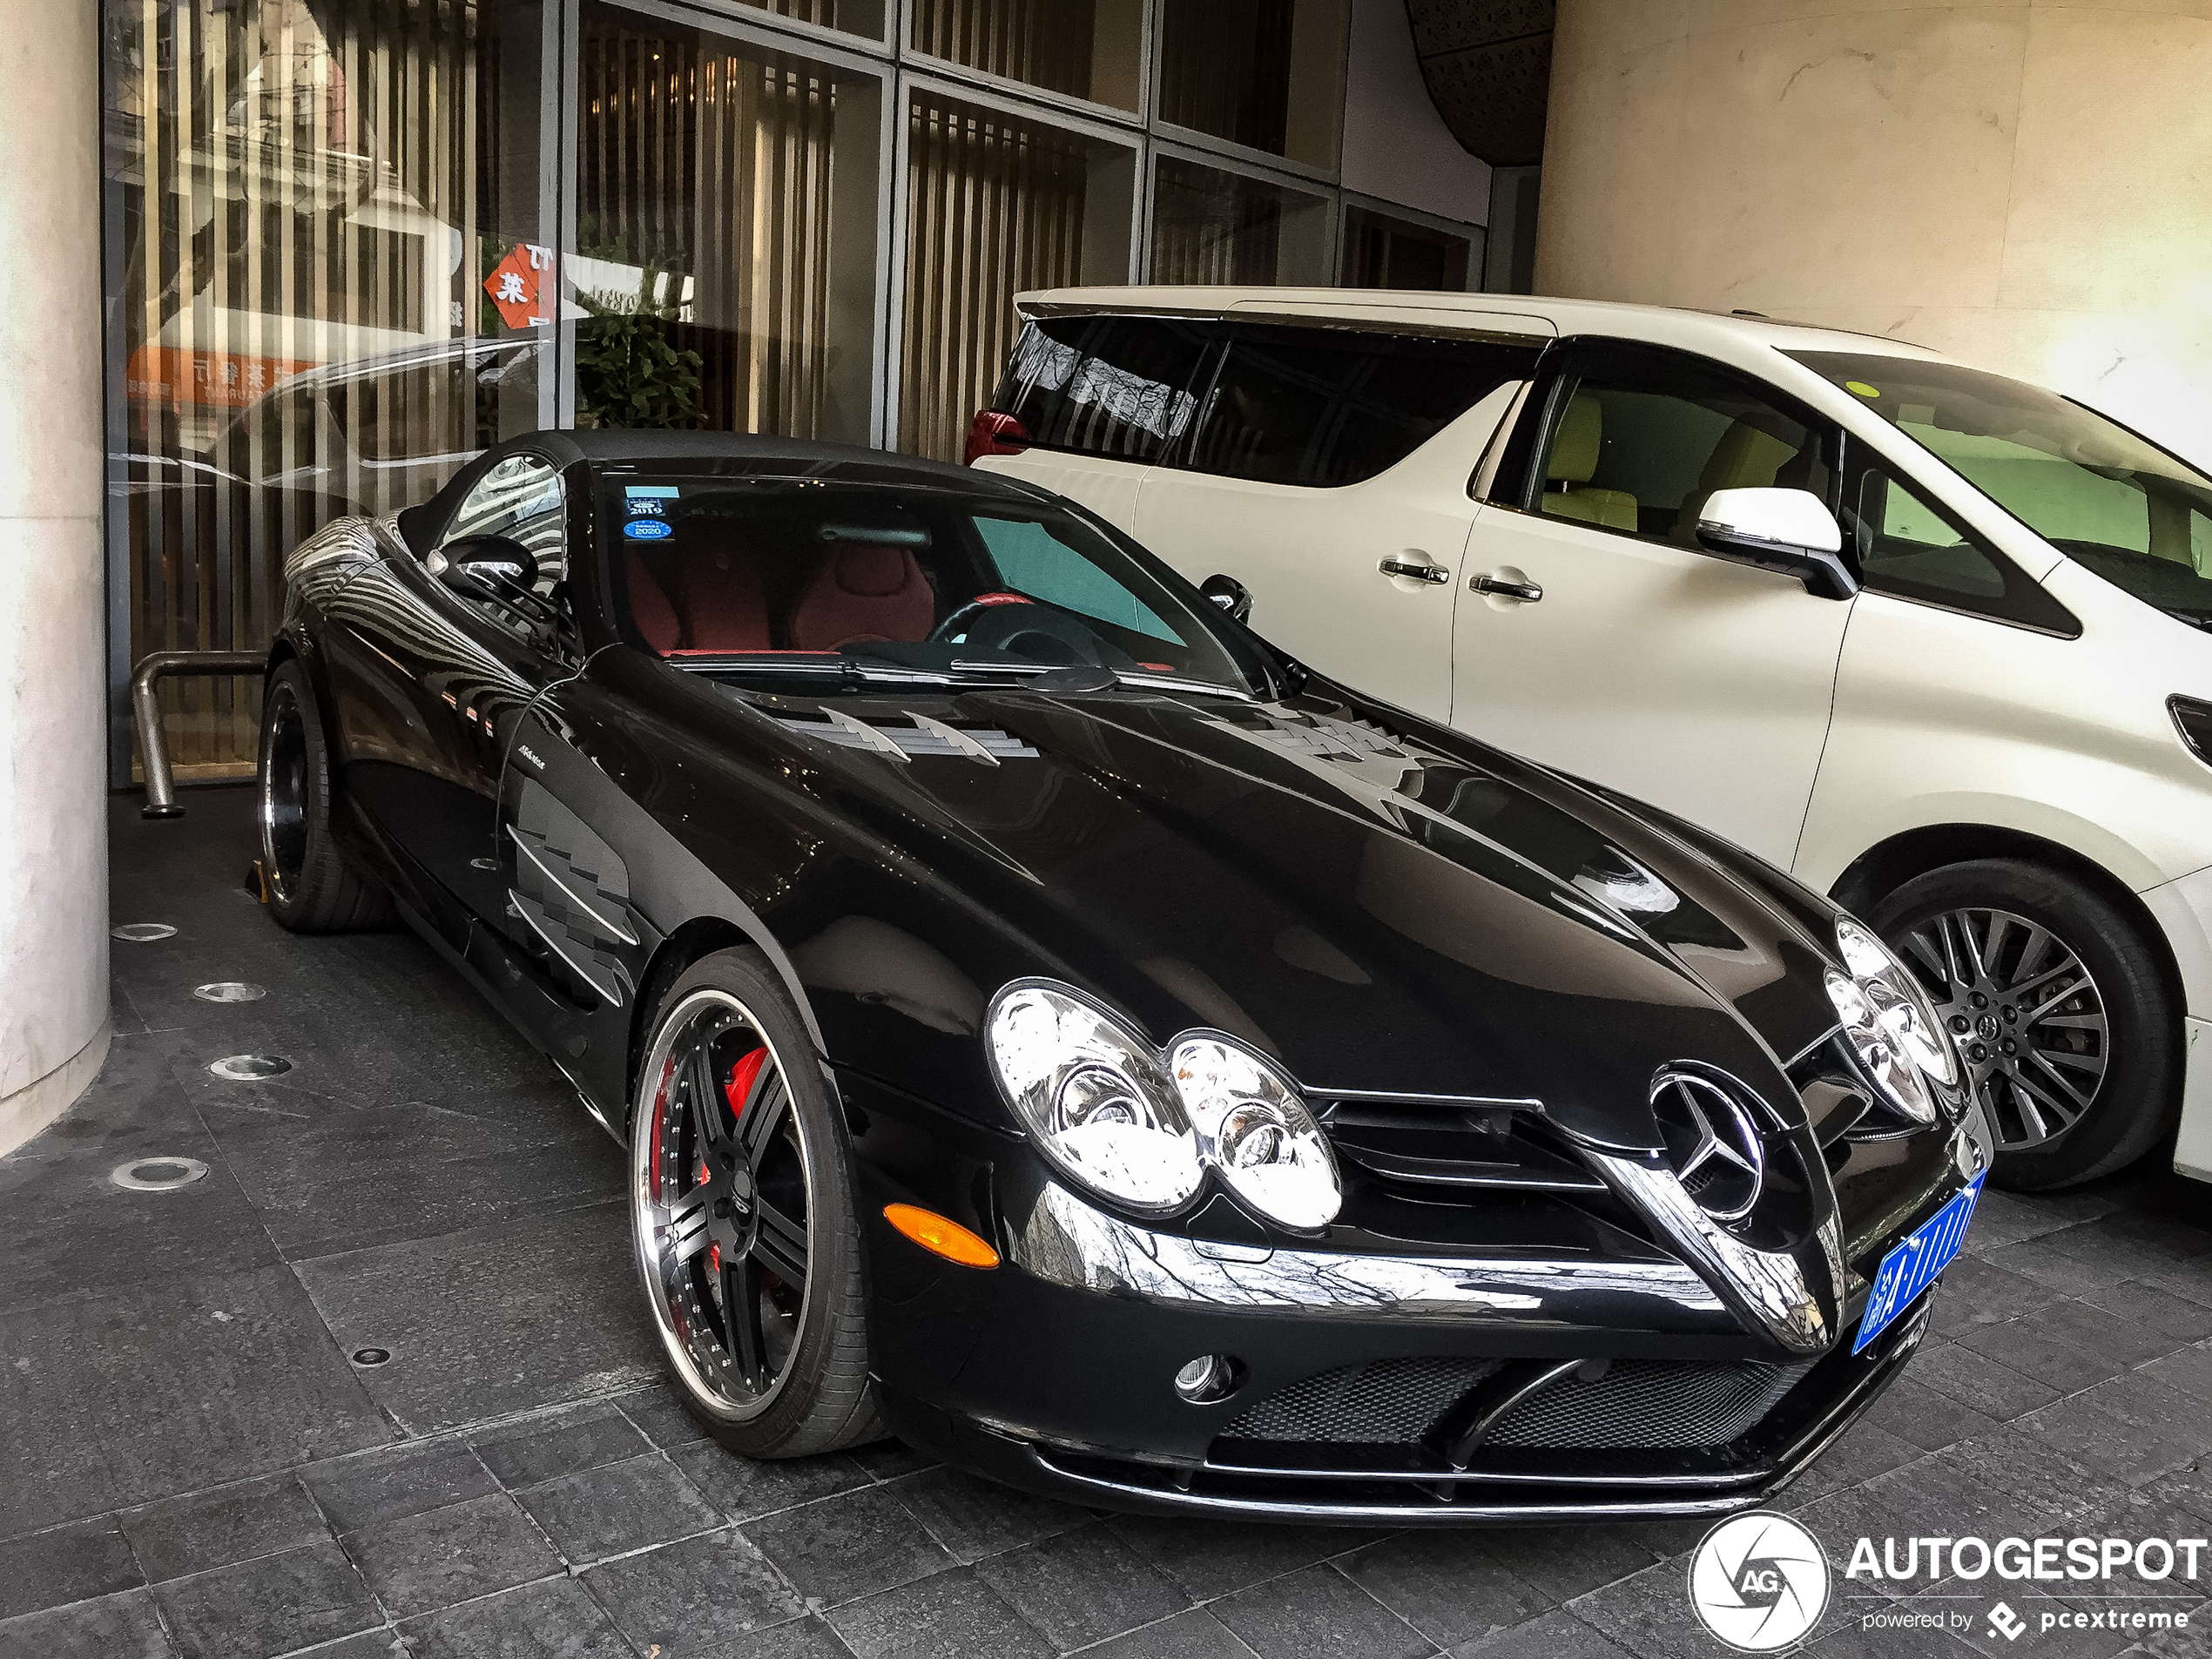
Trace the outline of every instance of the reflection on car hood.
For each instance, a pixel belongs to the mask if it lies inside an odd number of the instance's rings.
[[[1733,1071],[1794,1117],[1797,1103],[1778,1067],[1832,1026],[1805,923],[1822,901],[1790,914],[1786,878],[1672,833],[1570,782],[1447,732],[1330,693],[1271,704],[1126,693],[1069,697],[995,689],[936,698],[839,698],[833,707],[776,698],[772,716],[853,789],[897,810],[866,812],[872,827],[1030,944],[1036,971],[1076,981],[1127,1010],[1157,1042],[1200,1024],[1228,1031],[1278,1056],[1308,1091],[1537,1099],[1564,1129],[1615,1147],[1652,1144],[1648,1089],[1660,1065],[1689,1057]]]

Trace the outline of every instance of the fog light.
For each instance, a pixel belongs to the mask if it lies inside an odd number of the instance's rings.
[[[1236,1389],[1241,1379],[1242,1367],[1232,1357],[1211,1353],[1190,1360],[1177,1373],[1173,1384],[1179,1396],[1193,1403],[1211,1403],[1225,1398]]]

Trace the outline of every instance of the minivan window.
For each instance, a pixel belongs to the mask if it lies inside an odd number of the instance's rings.
[[[1826,502],[1833,502],[1831,435],[1783,411],[1731,375],[1674,353],[1608,353],[1556,390],[1549,425],[1523,505],[1539,512],[1642,537],[1696,548],[1696,525],[1704,501],[1716,490],[1752,486],[1808,489]]]
[[[1170,461],[1190,469],[1267,483],[1327,488],[1358,483],[1395,464],[1500,386],[1533,373],[1537,347],[1501,342],[1269,325],[1222,324],[1227,347],[1187,446]]]
[[[2198,627],[2212,627],[2212,479],[2117,423],[2050,390],[1993,374],[1952,365],[1874,354],[1808,352],[1791,355],[1841,388],[1946,463],[2010,514],[2067,556],[2148,603]]]
[[[1105,316],[1032,320],[1022,329],[990,408],[1020,420],[1029,442],[1039,448],[1083,452],[1136,462],[1153,462],[1186,430],[1197,405],[1193,388],[1211,344],[1194,321],[1176,318]]]
[[[2081,631],[2078,621],[2033,579],[1948,511],[1881,462],[1865,444],[1848,443],[1839,518],[1865,587],[1874,591],[2073,638]]]

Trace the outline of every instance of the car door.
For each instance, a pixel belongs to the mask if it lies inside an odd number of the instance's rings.
[[[502,917],[507,902],[495,830],[502,746],[521,709],[563,666],[560,644],[542,624],[490,598],[467,597],[433,577],[422,556],[470,536],[499,535],[521,542],[540,556],[539,592],[557,604],[564,570],[565,498],[560,471],[546,455],[526,452],[507,455],[477,476],[429,545],[388,558],[350,583],[335,603],[325,638],[337,698],[347,794],[365,815],[400,872],[405,896],[458,948],[475,919]]]
[[[1399,706],[1441,720],[1450,710],[1453,617],[1458,575],[1475,506],[1467,488],[1478,460],[1519,383],[1534,370],[1539,347],[1527,340],[1425,336],[1360,328],[1224,320],[1213,326],[1223,345],[1190,434],[1146,477],[1136,507],[1136,538],[1197,583],[1219,574],[1237,580],[1251,594],[1251,624],[1263,637],[1314,668]]]
[[[1834,682],[1851,602],[1814,596],[1797,579],[1710,556],[1695,538],[1700,505],[1716,489],[1754,486],[1807,488],[1835,509],[1838,433],[1776,388],[1693,354],[1615,341],[1574,340],[1554,347],[1496,461],[1471,538],[1453,644],[1452,723],[1501,746],[1641,798],[1705,826],[1786,868],[1794,858],[1831,717]]]

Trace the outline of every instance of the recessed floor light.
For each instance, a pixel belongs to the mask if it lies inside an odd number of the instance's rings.
[[[159,1156],[134,1160],[118,1166],[111,1172],[111,1181],[118,1187],[134,1191],[161,1192],[174,1190],[200,1179],[208,1173],[208,1166],[199,1160],[179,1156]]]
[[[260,1000],[267,995],[265,988],[249,982],[239,981],[218,981],[196,987],[192,994],[196,999],[219,1003],[237,1003]]]
[[[224,1057],[211,1062],[207,1069],[215,1076],[234,1081],[261,1081],[279,1076],[291,1069],[293,1062],[284,1056],[269,1055],[241,1054]]]

